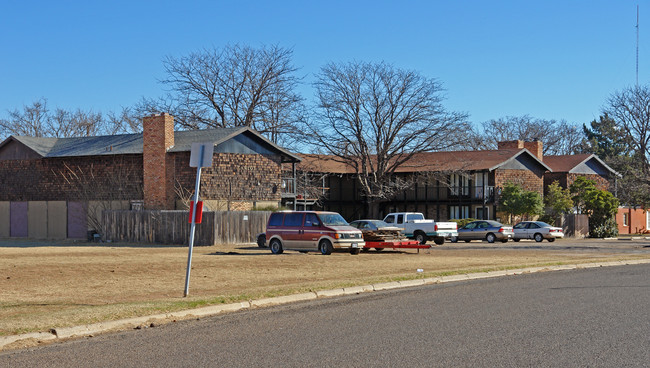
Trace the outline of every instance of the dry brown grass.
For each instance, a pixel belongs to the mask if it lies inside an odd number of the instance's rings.
[[[483,249],[461,245],[421,251],[410,250],[361,253],[358,257],[343,252],[325,256],[315,253],[304,254],[290,251],[278,256],[252,245],[230,245],[194,248],[189,297],[183,298],[188,248],[176,247],[162,247],[152,248],[103,245],[99,246],[63,246],[8,248],[0,247],[0,336],[123,318],[179,310],[203,305],[223,303],[298,292],[395,280],[427,277],[450,273],[491,270],[527,266],[637,258],[650,258],[649,254],[618,254],[614,252],[585,252],[561,250],[523,249],[507,249],[487,246]],[[417,273],[416,269],[423,269],[425,273]]]

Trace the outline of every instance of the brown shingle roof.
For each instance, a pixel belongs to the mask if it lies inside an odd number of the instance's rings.
[[[548,165],[552,170],[554,172],[569,172],[578,165],[592,156],[592,154],[578,154],[574,155],[567,155],[545,156],[544,159],[544,163]]]
[[[399,167],[395,172],[445,171],[466,171],[493,170],[510,160],[525,152],[533,158],[538,159],[527,150],[523,149],[503,149],[501,150],[467,151],[454,151],[426,152],[415,155],[410,160]],[[299,169],[308,171],[317,172],[342,174],[347,173],[355,173],[354,168],[344,163],[338,162],[336,156],[303,154],[305,155],[299,155],[304,159],[298,166]]]

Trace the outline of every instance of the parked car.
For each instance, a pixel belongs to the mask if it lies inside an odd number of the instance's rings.
[[[558,238],[563,238],[564,234],[562,228],[553,226],[541,221],[524,221],[517,224],[513,227],[514,231],[514,241],[518,241],[522,239],[533,239],[538,242],[542,242],[545,238],[550,242],[554,241]]]
[[[437,222],[433,220],[426,219],[422,213],[414,212],[399,212],[395,213],[390,213],[384,218],[384,222],[404,229],[404,235],[408,238],[417,240],[421,244],[425,244],[429,239],[433,239],[436,245],[440,245],[444,244],[445,240],[457,235],[457,224],[454,222]]]
[[[336,249],[344,249],[353,254],[358,254],[365,244],[361,231],[349,225],[341,215],[335,212],[313,211],[279,211],[271,214],[268,221],[264,237],[268,242],[268,246],[273,254],[281,254],[285,250],[297,250],[302,252],[313,251],[319,251],[326,256]],[[258,241],[262,237],[258,235]]]
[[[458,237],[452,237],[451,241],[456,243],[459,239],[468,242],[472,240],[486,240],[490,243],[494,243],[497,239],[504,243],[506,242],[514,237],[513,227],[504,225],[496,221],[490,220],[477,220],[469,223],[459,229],[458,230]]]

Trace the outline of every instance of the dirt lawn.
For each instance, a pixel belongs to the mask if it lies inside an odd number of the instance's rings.
[[[200,306],[339,287],[436,276],[448,274],[566,263],[570,264],[625,259],[650,258],[650,252],[617,252],[614,248],[603,251],[580,251],[561,245],[569,240],[559,241],[548,247],[537,246],[533,243],[510,243],[506,246],[477,243],[436,247],[429,250],[373,251],[354,256],[347,253],[335,253],[329,256],[312,253],[285,252],[281,255],[272,255],[268,249],[261,249],[252,244],[194,247],[189,295],[183,298],[188,249],[183,247],[135,247],[103,244],[99,246],[84,245],[35,246],[29,243],[14,243],[8,248],[6,240],[0,243],[0,336],[96,322],[179,310]]]

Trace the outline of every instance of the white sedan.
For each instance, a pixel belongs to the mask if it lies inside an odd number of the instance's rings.
[[[517,224],[513,227],[514,232],[514,236],[513,240],[516,242],[522,239],[533,239],[538,242],[540,242],[546,239],[551,242],[558,238],[563,238],[564,234],[562,228],[552,226],[544,222],[538,221],[525,221]]]

